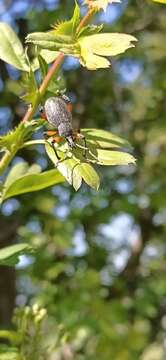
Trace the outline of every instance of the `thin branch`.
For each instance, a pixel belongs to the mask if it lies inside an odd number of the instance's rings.
[[[18,150],[11,152],[10,151],[6,151],[1,160],[0,161],[0,175],[2,175],[4,171],[7,167],[8,165],[15,155],[17,151]]]
[[[76,32],[78,35],[80,31],[88,22],[89,24],[89,22],[91,18],[94,14],[96,11],[97,10],[91,9],[87,12],[87,13],[82,19],[80,22],[80,24],[79,24]]]
[[[39,94],[40,92],[41,98],[43,96],[51,80],[55,73],[58,69],[64,59],[65,55],[62,53],[60,53],[50,68],[39,89]],[[30,121],[32,118],[35,112],[38,105],[37,103],[33,108],[30,106],[23,119],[21,120],[24,121]]]

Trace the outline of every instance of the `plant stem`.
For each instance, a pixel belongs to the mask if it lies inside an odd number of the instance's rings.
[[[80,22],[80,24],[78,25],[76,33],[79,34],[80,30],[88,23],[89,23],[89,22],[91,18],[95,12],[97,10],[91,9],[90,9],[82,19]]]
[[[15,151],[9,152],[11,151],[6,151],[1,160],[0,161],[0,175],[2,175],[4,171],[7,167],[8,165],[15,155],[17,151],[16,149]]]
[[[39,89],[39,93],[41,97],[43,96],[53,76],[58,69],[60,65],[64,59],[65,55],[62,53],[60,53],[50,68]],[[30,121],[32,118],[35,112],[38,105],[38,102],[33,108],[30,106],[25,115],[22,121]]]

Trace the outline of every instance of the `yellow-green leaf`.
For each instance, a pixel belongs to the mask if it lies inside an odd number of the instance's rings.
[[[96,156],[100,165],[105,165],[109,166],[116,165],[122,165],[135,164],[135,158],[130,154],[125,152],[119,151],[115,151],[99,149],[96,149]]]
[[[29,166],[27,162],[22,161],[13,166],[8,174],[8,175],[4,184],[5,190],[7,190],[12,184],[13,183],[20,178],[26,175],[38,173],[42,172],[41,171],[41,169],[39,165],[38,164],[34,164],[30,166]]]
[[[58,151],[58,155],[61,157],[60,162],[59,161],[54,150],[52,146],[47,142],[45,145],[46,152],[50,159],[54,164],[57,168],[60,173],[62,174],[69,184],[73,186],[76,191],[79,189],[82,183],[82,178],[79,173],[77,169],[77,165],[80,163],[76,159],[70,158],[65,159],[66,157],[66,152],[68,152],[68,157],[70,154],[66,146],[68,144],[63,145],[60,147],[61,151]]]
[[[19,256],[23,254],[32,253],[33,251],[32,247],[29,245],[25,243],[20,243],[22,244],[18,244],[6,247],[0,250],[0,264],[8,266],[12,266],[16,265],[19,261]]]
[[[82,58],[80,58],[80,62],[83,66],[87,67],[87,69],[91,70],[95,70],[101,68],[108,68],[110,67],[110,63],[106,58],[99,56],[95,55],[88,50],[89,49],[84,49],[82,54],[83,54]]]
[[[11,197],[29,192],[31,192],[38,191],[64,181],[63,177],[57,170],[53,169],[54,170],[49,170],[42,173],[37,173],[29,174],[27,173],[26,175],[19,178],[15,181],[6,189],[4,188],[3,200],[4,200]]]
[[[95,189],[96,190],[98,190],[100,185],[100,179],[97,173],[91,165],[87,163],[82,163],[76,166],[78,167],[76,168],[78,172],[86,183],[91,187]],[[73,174],[75,177],[75,171],[74,169]]]
[[[87,144],[95,146],[97,148],[106,148],[104,149],[113,148],[122,148],[130,147],[130,144],[125,140],[109,131],[98,129],[92,128],[87,129],[82,129],[81,133],[86,136]]]
[[[72,24],[72,34],[73,36],[75,32],[80,20],[80,9],[76,0],[75,1],[75,7],[72,19],[71,18]]]
[[[158,2],[164,4],[166,4],[166,0],[153,0],[151,1]]]
[[[130,35],[121,33],[105,33],[99,34],[79,38],[78,42],[80,50],[80,62],[90,70],[94,70],[98,68],[104,68],[109,67],[110,63],[107,59],[103,58],[103,56],[114,56],[124,52],[129,48],[134,47],[132,41],[137,41],[136,38]]]

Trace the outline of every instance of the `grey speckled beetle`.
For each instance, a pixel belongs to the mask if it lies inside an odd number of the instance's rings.
[[[48,130],[46,133],[47,138],[52,137],[52,144],[56,142],[56,143],[60,143],[61,139],[66,139],[71,149],[77,146],[82,148],[81,146],[75,143],[76,138],[77,139],[83,139],[85,144],[84,149],[86,153],[87,148],[86,147],[86,141],[84,135],[81,134],[80,131],[73,131],[72,126],[72,115],[71,113],[72,109],[72,105],[70,99],[65,95],[60,96],[62,97],[51,97],[47,99],[43,107],[40,108],[40,113],[42,118],[46,119],[53,127],[53,129],[57,129],[55,130]]]
[[[69,107],[70,103],[70,99],[66,96],[65,95],[62,97],[51,97],[46,100],[43,110],[47,120],[57,131],[59,136],[66,139],[68,143],[71,148],[75,147],[75,145],[72,134],[72,117],[71,112]]]

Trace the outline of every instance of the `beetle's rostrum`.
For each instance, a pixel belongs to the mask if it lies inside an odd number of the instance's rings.
[[[67,106],[70,102],[70,99],[65,95],[66,96],[58,97],[51,97],[46,100],[43,110],[47,120],[55,129],[57,129],[58,133],[60,137],[64,137],[68,142],[68,143],[71,148],[75,147],[74,138],[73,140],[72,131],[73,133],[72,126],[72,115]]]

